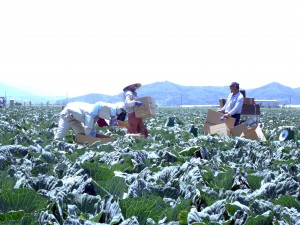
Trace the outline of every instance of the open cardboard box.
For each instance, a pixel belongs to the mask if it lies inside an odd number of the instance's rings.
[[[120,127],[124,127],[128,129],[128,126],[129,128],[128,122],[123,121],[119,120],[117,120],[118,124]]]
[[[242,134],[241,133],[241,137],[248,139],[255,140],[266,141],[266,139],[260,127],[261,126],[256,126],[254,127],[253,127],[249,129],[244,130]]]
[[[90,145],[98,141],[103,144],[114,141],[114,138],[111,137],[106,135],[98,134],[97,133],[96,137],[88,136],[79,133],[79,134],[76,135],[76,143],[82,144],[86,144]]]
[[[224,123],[220,124],[210,126],[210,128],[208,129],[210,129],[209,133],[212,134],[218,134],[220,135],[231,136],[230,130],[226,124]]]
[[[134,106],[134,108],[135,116],[138,118],[142,118],[155,117],[157,113],[156,112],[156,108],[155,99],[149,96],[145,96],[147,97],[142,97],[135,100],[140,101],[143,103],[141,106]]]
[[[240,136],[241,136],[241,135],[245,129],[246,131],[247,129],[247,125],[243,123],[242,123],[238,125],[233,127],[233,128],[230,129],[230,132],[233,137]]]
[[[205,133],[210,133],[211,131],[211,127],[215,125],[222,124],[226,124],[226,125],[229,129],[234,127],[235,119],[236,118],[230,117],[222,121],[220,119],[223,115],[224,114],[210,109],[209,109],[207,113],[207,115],[203,130],[204,130]],[[220,128],[219,126],[218,128]],[[224,129],[224,126],[223,127]]]
[[[242,137],[248,139],[255,140],[266,141],[266,139],[259,125],[253,126],[255,127],[248,128],[248,126],[244,123],[242,123],[230,129],[231,133],[232,136],[235,137],[237,136]]]

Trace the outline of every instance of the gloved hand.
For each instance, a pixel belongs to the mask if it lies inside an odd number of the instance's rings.
[[[93,129],[90,134],[90,136],[95,137],[96,137],[96,131],[97,130]]]
[[[135,101],[135,105],[138,106],[144,105],[143,104],[143,103],[139,101]]]

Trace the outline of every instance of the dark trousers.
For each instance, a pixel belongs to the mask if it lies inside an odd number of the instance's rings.
[[[240,120],[240,114],[233,114],[235,115],[230,116],[236,119],[235,122],[234,126],[240,125],[239,124]]]

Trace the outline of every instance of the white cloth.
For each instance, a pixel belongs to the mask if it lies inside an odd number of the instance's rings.
[[[131,113],[134,112],[134,107],[136,100],[138,97],[136,92],[134,91],[129,90],[125,92],[125,106],[127,113]]]

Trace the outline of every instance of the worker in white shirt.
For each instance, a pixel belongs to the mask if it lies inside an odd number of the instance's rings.
[[[57,139],[63,139],[70,128],[72,128],[76,134],[82,133],[88,136],[96,137],[96,130],[95,125],[98,119],[101,118],[109,120],[112,118],[116,117],[123,112],[125,107],[124,102],[120,102],[113,104],[100,101],[93,104],[83,102],[72,102],[66,105],[60,114],[60,117],[58,123],[58,127],[55,131],[54,138]]]
[[[235,126],[239,125],[240,117],[244,100],[244,97],[242,93],[240,92],[239,87],[239,83],[235,82],[232,82],[229,87],[230,87],[231,92],[228,96],[225,105],[220,109],[217,111],[224,113],[223,118],[225,118],[232,117],[236,119],[235,122],[234,126]]]

